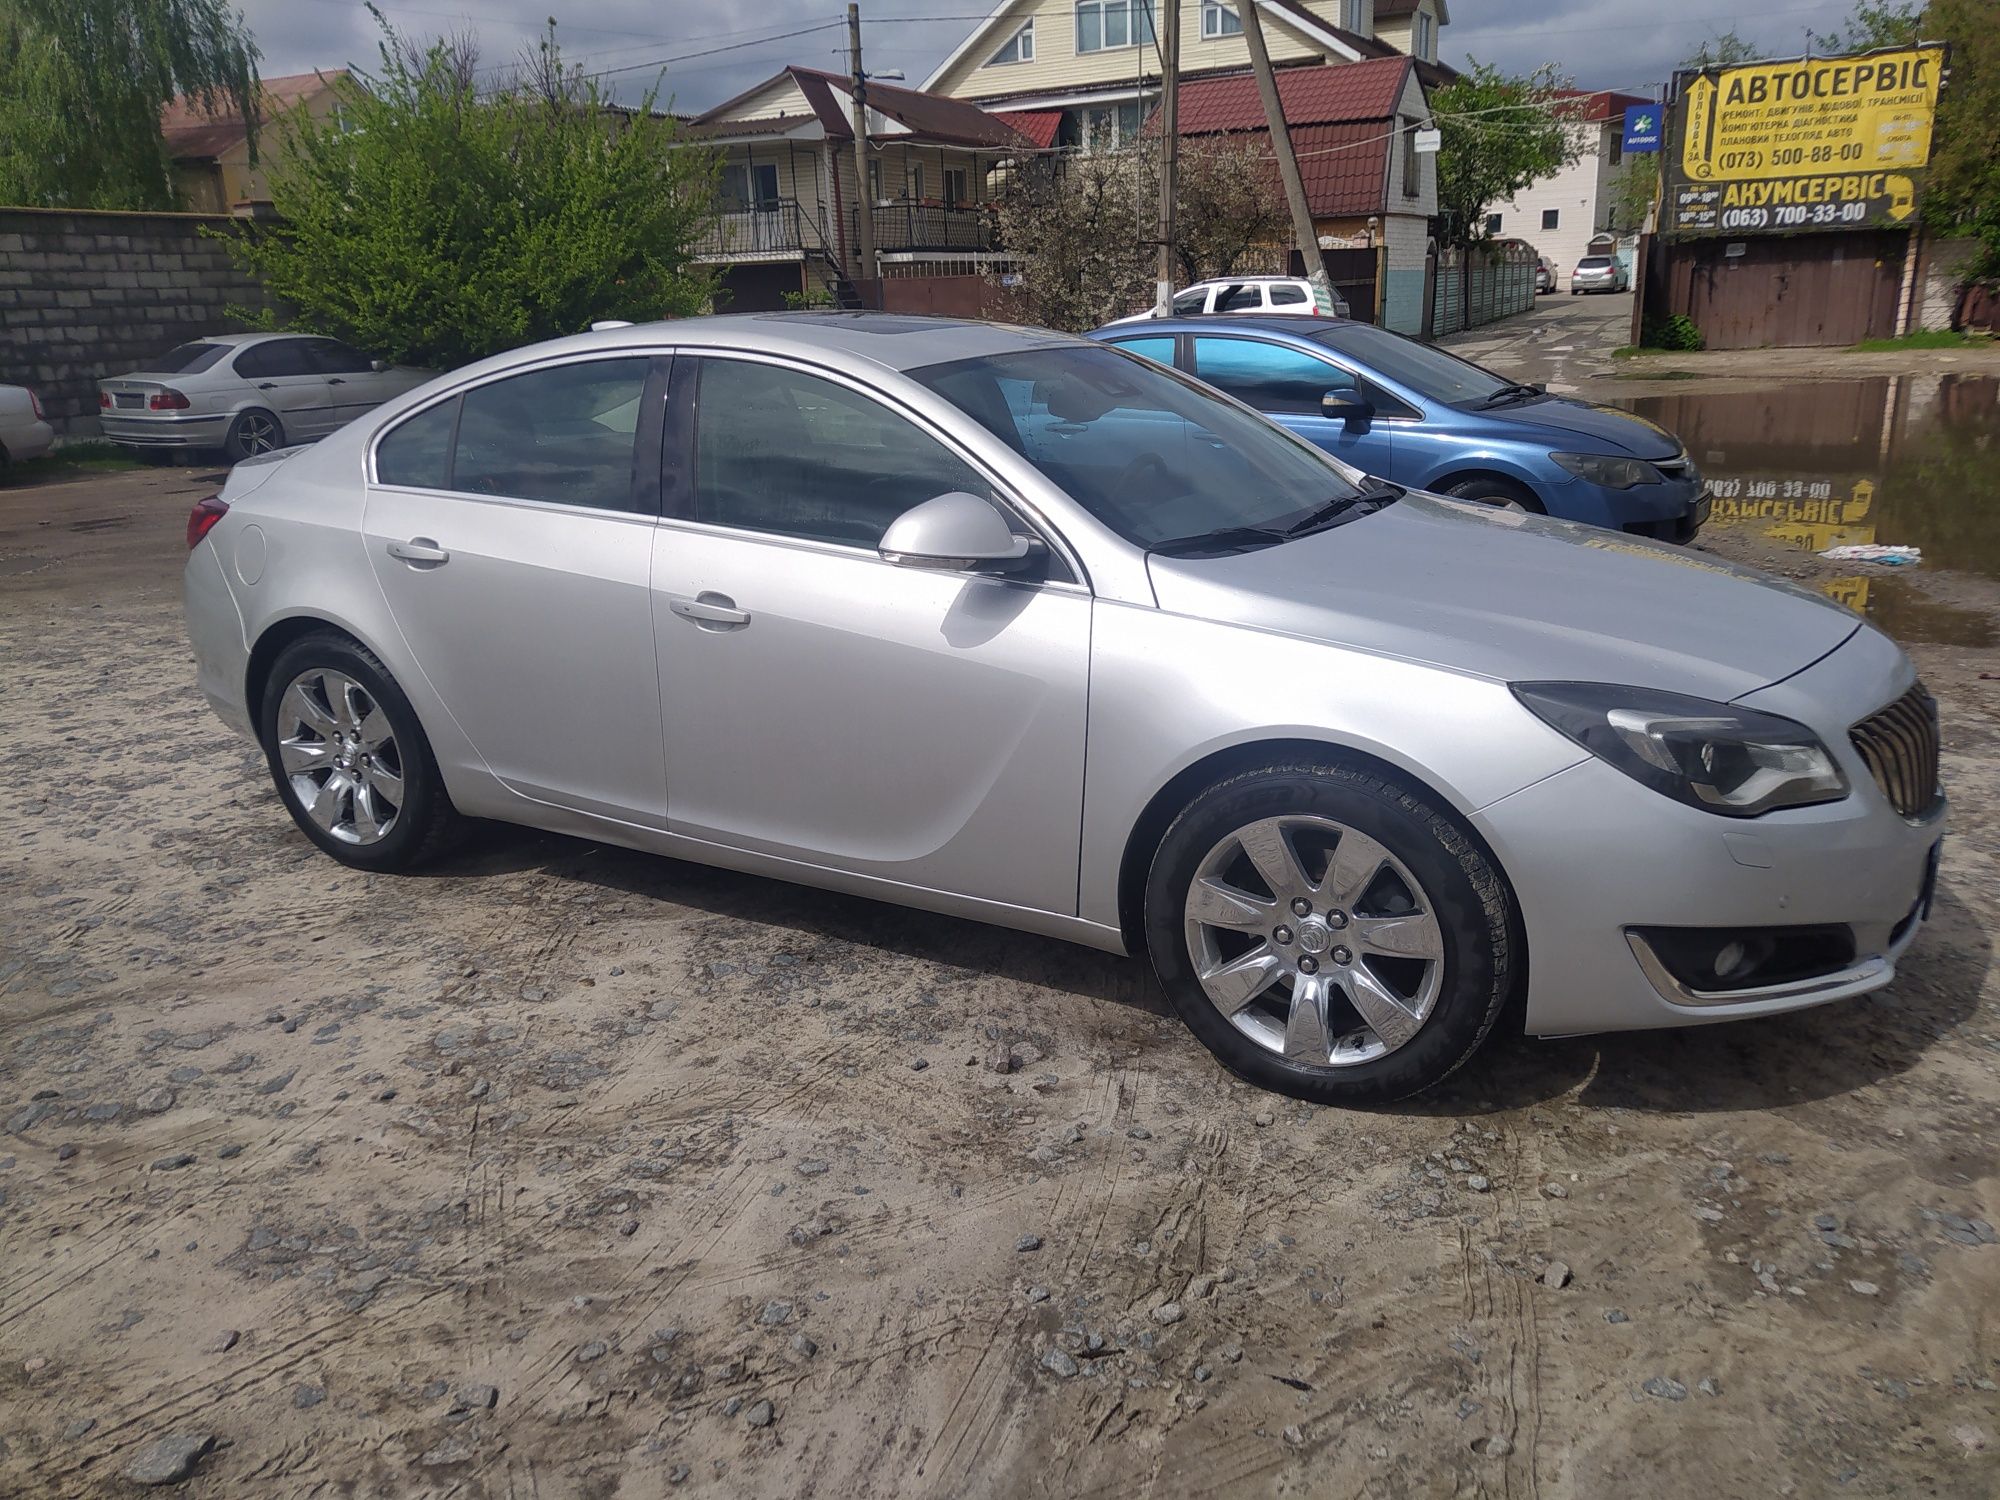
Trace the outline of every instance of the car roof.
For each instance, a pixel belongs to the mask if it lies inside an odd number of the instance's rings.
[[[241,347],[282,338],[303,338],[318,339],[328,337],[299,331],[275,332],[228,333],[196,336],[184,339],[172,347],[180,347],[187,344],[204,344]]]
[[[1307,278],[1275,273],[1256,273],[1239,275],[1210,277],[1191,284],[1186,290],[1199,286],[1222,285],[1234,285],[1250,283],[1279,282],[1303,282]]]
[[[501,370],[534,359],[571,354],[653,350],[665,345],[691,349],[710,348],[802,356],[837,354],[900,371],[972,357],[1080,344],[1080,336],[1018,325],[893,313],[804,311],[800,312],[725,314],[600,329],[511,351],[457,372],[468,375]]]
[[[1136,322],[1104,326],[1097,333],[1117,332],[1121,336],[1156,336],[1161,332],[1231,330],[1284,336],[1296,342],[1313,342],[1315,332],[1356,325],[1362,320],[1332,318],[1308,319],[1296,316],[1272,315],[1210,314],[1206,315],[1179,315]]]

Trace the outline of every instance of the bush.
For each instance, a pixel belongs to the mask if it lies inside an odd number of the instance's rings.
[[[220,238],[290,313],[285,326],[338,336],[395,362],[445,368],[537,340],[582,330],[597,318],[644,321],[705,310],[714,282],[691,254],[716,213],[713,152],[680,144],[674,120],[654,113],[650,93],[636,110],[623,110],[558,57],[552,33],[498,91],[480,87],[474,50],[464,41],[414,47],[383,23],[380,73],[337,81],[342,110],[336,119],[316,122],[297,110],[280,125],[289,149],[274,154],[270,185],[278,221]],[[273,328],[278,318],[231,309],[250,322]]]
[[[1694,322],[1684,314],[1677,313],[1663,318],[1655,317],[1646,319],[1642,328],[1644,348],[1676,352],[1700,351],[1705,345],[1705,340]]]

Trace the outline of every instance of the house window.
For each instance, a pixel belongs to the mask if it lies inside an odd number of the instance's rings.
[[[1405,117],[1399,117],[1398,124],[1401,143],[1401,169],[1403,194],[1407,197],[1419,196],[1421,185],[1421,162],[1416,146],[1417,122]]]
[[[1545,231],[1552,231],[1559,228],[1559,209],[1548,209],[1543,211],[1541,218],[1541,228]]]
[[[1034,61],[1034,20],[1030,17],[989,60],[988,65],[996,65],[1029,62]]]
[[[1243,29],[1241,19],[1234,5],[1218,0],[1204,0],[1201,9],[1201,36],[1205,40],[1241,35]]]
[[[1622,128],[1614,127],[1605,132],[1609,143],[1608,164],[1612,167],[1617,167],[1622,163],[1623,151]]]
[[[910,201],[921,202],[925,199],[925,179],[923,163],[916,163],[911,166],[908,189]]]
[[[727,164],[721,170],[720,185],[721,208],[726,212],[744,212],[752,209],[767,210],[776,208],[779,199],[778,170],[775,164]]]
[[[970,203],[972,197],[969,186],[969,172],[962,168],[944,168],[943,173],[943,196],[947,205],[958,206]]]
[[[1419,9],[1414,13],[1412,31],[1412,52],[1414,56],[1429,61],[1435,61],[1434,51],[1435,43],[1435,20],[1427,10]]]
[[[1503,216],[1499,213],[1491,213],[1486,216],[1486,232],[1489,237],[1498,237],[1502,231]]]
[[[1154,38],[1151,0],[1079,0],[1076,9],[1077,53],[1086,53],[1152,42]]]
[[[1146,116],[1138,102],[1078,107],[1067,115],[1064,128],[1059,137],[1059,144],[1077,147],[1088,153],[1115,150],[1136,139]]]

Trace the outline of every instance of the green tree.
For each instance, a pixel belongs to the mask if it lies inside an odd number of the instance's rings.
[[[258,94],[257,49],[238,14],[220,0],[0,0],[0,202],[33,206],[141,210],[173,209],[179,202],[160,129],[161,109],[176,96],[190,96],[212,112],[235,111],[255,131]]]
[[[1934,134],[1932,164],[1922,209],[1926,227],[1940,235],[1969,236],[1980,242],[1981,252],[1967,268],[1968,280],[2000,279],[2000,29],[1992,0],[1933,0],[1923,12],[1917,28],[1924,39],[1947,41],[1952,49],[1947,83],[1942,93]]]
[[[1857,0],[1854,12],[1843,29],[1816,38],[1819,50],[1830,53],[1851,53],[1896,46],[1908,46],[1919,40],[1923,7],[1914,0]]]
[[[691,256],[716,213],[716,164],[712,150],[682,142],[650,92],[635,110],[619,107],[559,56],[552,27],[540,47],[495,89],[479,87],[476,48],[464,37],[414,46],[377,15],[384,32],[379,71],[337,82],[343,106],[337,118],[317,122],[295,111],[276,126],[284,141],[269,178],[276,220],[225,238],[232,251],[291,312],[287,324],[338,336],[392,360],[445,367],[612,318],[641,321],[702,311],[711,296],[713,279]]]
[[[1457,80],[1431,93],[1431,110],[1442,135],[1438,159],[1439,239],[1445,244],[1468,244],[1484,238],[1486,209],[1579,159],[1585,143],[1584,128],[1569,118],[1570,82],[1550,64],[1525,75],[1507,75],[1475,60]]]
[[[1157,250],[1144,236],[1154,223],[1156,178],[1139,148],[1029,159],[1010,175],[996,201],[998,237],[1020,266],[1007,282],[1014,315],[1025,321],[1071,331],[1084,331],[1150,304]]]

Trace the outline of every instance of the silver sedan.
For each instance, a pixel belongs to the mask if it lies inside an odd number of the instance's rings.
[[[136,448],[222,449],[232,461],[318,439],[431,378],[430,372],[387,365],[340,341],[316,336],[232,333],[178,345],[147,368],[99,381],[99,425],[106,439]]]
[[[404,870],[440,852],[467,817],[506,820],[1148,956],[1179,1015],[1224,1064],[1259,1084],[1320,1101],[1390,1100],[1439,1081],[1471,1055],[1516,996],[1533,1034],[1673,1026],[1782,1012],[1883,986],[1927,913],[1942,821],[1935,711],[1900,649],[1825,598],[1662,545],[1372,482],[1209,387],[1101,344],[1026,329],[874,315],[776,315],[624,327],[519,350],[442,378],[306,451],[249,460],[190,517],[185,603],[203,691],[227,722],[262,745],[277,792],[307,840],[361,870]]]

